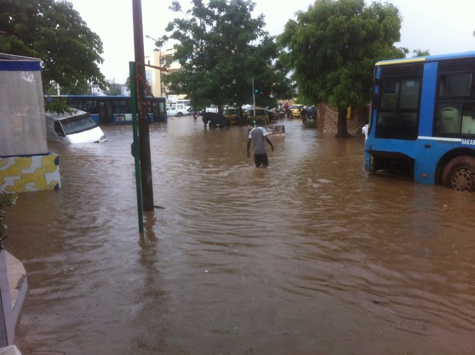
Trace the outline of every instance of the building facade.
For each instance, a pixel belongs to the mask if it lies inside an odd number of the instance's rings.
[[[175,51],[172,47],[167,49],[156,49],[149,55],[145,57],[145,64],[149,66],[145,66],[145,73],[147,81],[151,89],[153,96],[158,97],[168,97],[170,95],[178,95],[169,89],[163,82],[164,76],[177,71],[181,69],[179,63],[173,61],[173,55]],[[164,70],[166,65],[168,67]]]

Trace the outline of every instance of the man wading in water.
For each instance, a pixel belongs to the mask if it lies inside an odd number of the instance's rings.
[[[272,151],[274,151],[274,147],[271,141],[267,135],[267,131],[263,128],[261,123],[258,123],[258,126],[253,128],[249,133],[247,145],[247,156],[250,157],[250,146],[252,141],[254,148],[254,161],[257,169],[258,167],[266,168],[268,165],[268,158],[265,146],[266,141],[270,146]]]

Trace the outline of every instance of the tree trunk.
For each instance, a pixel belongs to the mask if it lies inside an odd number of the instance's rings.
[[[353,137],[348,133],[347,128],[347,110],[346,108],[344,109],[339,109],[338,111],[337,130],[336,137],[339,138],[344,138]]]

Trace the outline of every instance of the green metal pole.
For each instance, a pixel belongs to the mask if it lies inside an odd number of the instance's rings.
[[[143,212],[142,191],[141,178],[140,155],[140,151],[138,130],[137,101],[136,78],[136,69],[135,62],[129,62],[130,82],[132,109],[133,133],[133,141],[132,152],[134,157],[135,163],[136,186],[137,202],[138,217],[139,227],[139,232],[143,233],[144,229],[143,222]]]

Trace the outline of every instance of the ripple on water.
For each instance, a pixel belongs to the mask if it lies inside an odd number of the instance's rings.
[[[241,126],[215,130],[203,128],[202,124],[184,116],[165,125],[150,126],[154,203],[165,208],[145,213],[145,233],[138,235],[134,167],[130,153],[131,127],[104,127],[108,140],[105,144],[78,146],[53,145],[60,156],[63,187],[55,192],[21,195],[17,205],[7,214],[12,252],[24,262],[29,273],[30,291],[17,334],[19,346],[26,354],[54,349],[68,353],[188,353],[203,349],[209,352],[260,350],[264,353],[335,353],[384,353],[390,349],[395,353],[468,353],[474,345],[475,294],[471,285],[475,255],[473,194],[459,194],[438,186],[422,186],[411,182],[367,176],[363,168],[362,139],[343,140],[302,128],[300,121],[285,121],[286,136],[272,137],[276,150],[269,154],[269,169],[256,169],[246,154],[247,129]]]

